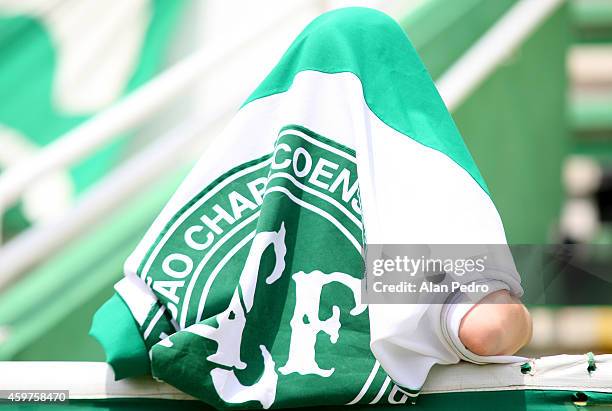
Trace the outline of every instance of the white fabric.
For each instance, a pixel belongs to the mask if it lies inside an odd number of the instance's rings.
[[[200,190],[229,169],[271,152],[280,129],[289,124],[301,125],[356,151],[362,213],[368,243],[390,244],[505,244],[506,240],[501,220],[490,198],[468,173],[445,154],[425,146],[387,126],[366,106],[360,80],[352,73],[327,74],[313,71],[304,71],[297,74],[290,89],[286,92],[255,100],[242,108],[228,127],[217,139],[218,143],[205,154],[162,212],[125,265],[126,274],[134,274],[148,250],[169,219]],[[465,311],[453,310],[444,318],[442,305],[371,305],[369,309],[370,319],[371,349],[383,368],[398,385],[420,389],[432,365],[457,363],[461,358],[479,362],[501,362],[522,361],[520,357],[474,357],[458,341],[458,322]],[[489,278],[500,282],[515,295],[521,295],[520,277],[499,272]],[[148,269],[146,265],[140,277],[145,278]]]
[[[116,283],[114,287],[116,291],[122,298],[129,308],[134,318],[139,325],[142,325],[145,321],[150,310],[157,300],[157,298],[153,292],[146,285],[141,279],[134,275],[126,275],[123,279]]]

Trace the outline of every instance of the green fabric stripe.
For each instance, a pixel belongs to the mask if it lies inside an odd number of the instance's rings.
[[[575,400],[582,399],[583,395],[577,396],[575,391],[515,390],[517,391],[496,391],[431,394],[421,395],[409,409],[416,411],[488,411],[492,410],[501,411],[546,411],[583,409]],[[73,411],[80,410],[128,410],[132,411],[141,410],[198,410],[203,411],[215,409],[199,401],[179,400],[159,400],[146,399],[71,400],[66,404],[57,404],[50,408],[48,404],[25,403],[18,405],[0,401],[0,409],[25,410],[51,409],[56,411],[65,410]],[[612,393],[585,392],[587,400],[585,409],[609,409],[612,405]],[[347,407],[325,407],[326,410],[337,410],[364,411],[368,410],[387,411],[395,411],[402,408],[395,405],[379,405],[375,407],[371,405],[355,406]],[[316,409],[304,407],[299,409],[306,411]]]
[[[149,352],[153,346],[159,342],[161,333],[165,333],[166,335],[170,335],[177,331],[172,324],[171,315],[169,309],[164,309],[162,314],[155,325],[154,325],[150,334],[144,341],[147,352]],[[144,337],[146,331],[154,317],[158,314],[159,310],[164,306],[158,301],[154,307],[150,311],[147,318],[141,327],[139,327],[139,334]]]
[[[243,105],[244,106],[255,100],[287,91],[290,87],[296,74],[308,70],[331,74],[346,72],[355,74],[361,81],[365,100],[371,111],[382,121],[390,127],[422,144],[446,155],[468,172],[488,195],[488,189],[461,136],[436,89],[432,80],[414,48],[399,25],[384,13],[366,8],[345,8],[326,13],[314,20],[296,39],[274,69]]]
[[[116,380],[136,376],[150,374],[150,366],[149,357],[136,323],[128,307],[120,296],[116,293],[94,314],[90,335],[96,339],[103,347],[106,354],[106,361],[113,368]]]

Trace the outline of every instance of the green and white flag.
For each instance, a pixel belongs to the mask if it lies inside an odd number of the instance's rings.
[[[150,228],[125,265],[125,278],[115,285],[117,294],[97,312],[91,332],[104,346],[118,378],[146,372],[216,407],[258,408],[353,404],[404,403],[417,394],[433,364],[453,364],[462,359],[478,362],[513,362],[517,357],[478,357],[466,350],[458,339],[458,326],[467,306],[423,305],[363,305],[361,295],[366,238],[369,243],[426,244],[505,244],[502,222],[488,194],[487,188],[430,78],[402,29],[389,17],[375,10],[351,8],[326,13],[311,23],[295,41],[263,83],[252,94],[210,150],[201,159]],[[502,275],[491,279],[491,291],[505,288],[518,295],[522,292],[518,276]]]

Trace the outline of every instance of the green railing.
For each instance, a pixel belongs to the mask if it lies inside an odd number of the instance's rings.
[[[612,42],[612,2],[605,0],[582,0],[580,1],[571,1],[571,7],[572,19],[574,23],[574,30],[577,40],[584,42]]]
[[[584,93],[571,99],[569,106],[569,116],[574,136],[572,147],[573,153],[590,156],[604,164],[612,164],[612,92],[609,84],[603,84],[598,93],[591,95]],[[605,0],[573,0],[571,4],[571,15],[574,37],[574,41],[577,46],[594,45],[612,48],[612,2]],[[609,90],[604,93],[600,90]]]
[[[430,0],[405,18],[401,23],[434,79],[439,77],[514,4],[517,0],[497,0],[493,1],[479,0],[461,0],[457,1],[439,0]]]

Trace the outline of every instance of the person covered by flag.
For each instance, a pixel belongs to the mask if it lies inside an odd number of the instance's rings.
[[[504,229],[484,181],[420,59],[399,25],[384,13],[364,8],[346,8],[323,14],[306,27],[264,81],[255,90],[177,190],[124,265],[125,277],[115,285],[116,293],[95,315],[91,333],[101,342],[117,379],[148,373],[218,408],[258,408],[353,404],[401,403],[418,394],[433,364],[454,364],[463,359],[477,363],[521,361],[512,355],[530,339],[531,319],[519,300],[522,293],[519,276],[513,268],[483,273],[489,292],[480,303],[463,303],[460,291],[444,304],[364,304],[361,293],[364,274],[364,250],[371,244],[506,244]]]

